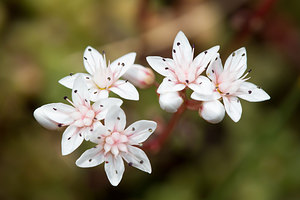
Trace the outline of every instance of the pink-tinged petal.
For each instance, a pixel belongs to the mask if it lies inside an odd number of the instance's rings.
[[[159,103],[161,108],[166,111],[172,113],[176,112],[183,102],[183,98],[180,96],[178,92],[170,92],[166,93],[160,94],[159,99]]]
[[[214,124],[218,123],[222,121],[225,115],[225,110],[223,105],[219,100],[215,100],[213,101],[204,101],[202,104],[202,105],[199,110],[199,114],[202,118],[211,123]]]
[[[144,67],[144,66],[136,64],[132,64],[126,72],[122,77],[125,79],[129,80],[133,85],[138,87],[141,88],[145,88],[149,87],[153,84],[155,80],[155,76],[152,70],[152,69]]]
[[[206,71],[207,76],[215,83],[217,83],[218,78],[223,71],[222,63],[220,57],[219,53],[218,55],[217,53],[216,56],[211,62]]]
[[[43,126],[47,128],[53,129],[54,128],[54,124],[52,123],[58,124],[56,125],[60,127],[62,126],[71,124],[74,121],[72,117],[71,118],[71,113],[76,111],[75,108],[66,104],[60,103],[50,103],[52,104],[47,104],[38,108],[34,113],[34,115],[38,122]]]
[[[129,143],[132,145],[137,145],[140,143],[144,142],[155,130],[157,126],[157,123],[153,121],[145,120],[140,120],[130,125],[124,132],[129,138]]]
[[[174,61],[184,68],[189,67],[189,65],[192,61],[193,57],[193,51],[189,42],[185,35],[182,31],[179,31],[175,38],[173,45],[172,54]]]
[[[105,89],[93,88],[92,88],[88,91],[90,91],[90,100],[94,102],[99,100],[108,98],[109,96],[109,91]]]
[[[247,64],[246,49],[243,47],[242,47],[231,54],[227,59],[225,63],[224,68],[225,71],[229,71],[231,73],[235,73],[235,78],[237,79],[241,77],[244,73],[247,68]]]
[[[106,159],[107,159],[105,163],[105,171],[110,182],[113,186],[117,186],[120,182],[122,178],[123,174],[125,170],[124,164],[122,159],[120,155],[113,157],[112,155],[108,155]]]
[[[114,79],[116,80],[122,76],[129,68],[130,66],[134,64],[135,58],[137,53],[131,52],[117,59],[110,64],[110,66],[111,70],[114,75]]]
[[[106,128],[112,131],[116,131],[120,132],[123,131],[126,125],[126,116],[124,112],[121,108],[117,106],[113,106],[108,112],[104,120]]]
[[[223,97],[223,101],[225,108],[226,111],[229,116],[234,122],[238,122],[240,120],[242,112],[242,109],[241,104],[238,98],[233,96],[228,96],[230,97]]]
[[[139,100],[139,94],[137,90],[130,82],[123,80],[117,80],[110,89],[110,91],[114,92],[116,94],[125,99],[132,100]]]
[[[160,85],[157,90],[157,93],[161,94],[171,92],[181,91],[182,90],[186,87],[185,84],[179,83],[174,79],[167,77],[165,78],[164,78],[162,83]]]
[[[84,76],[79,76],[75,79],[72,91],[72,97],[73,103],[77,106],[82,105],[89,106],[90,104],[90,92],[89,92],[85,81],[83,77]]]
[[[173,73],[171,71],[173,70],[174,66],[175,65],[173,60],[171,59],[164,58],[157,56],[147,56],[146,59],[149,65],[158,73],[164,76],[171,76],[169,75]]]
[[[58,124],[60,124],[50,119],[45,113],[43,108],[41,107],[40,107],[36,109],[33,114],[35,118],[38,122],[40,124],[45,128],[48,129],[53,130],[58,129]]]
[[[196,81],[196,83],[189,84],[188,87],[192,89],[194,92],[193,94],[192,92],[191,98],[196,100],[203,101],[207,101],[214,100],[220,98],[220,97],[219,93],[215,91],[215,86],[207,77],[203,76],[199,76]]]
[[[71,125],[64,131],[62,138],[61,145],[62,151],[62,155],[67,155],[71,153],[75,150],[80,146],[84,139],[84,134],[85,128],[79,128],[75,126]]]
[[[193,73],[196,75],[194,76],[199,76],[205,69],[209,63],[210,62],[217,56],[219,48],[220,48],[219,46],[215,46],[199,54],[193,61],[192,66],[192,70],[193,68],[195,69]]]
[[[258,88],[255,84],[248,82],[243,82],[240,87],[237,93],[239,94],[237,96],[241,98],[250,102],[258,102],[268,100],[270,99],[270,97],[264,90],[259,87]]]
[[[128,152],[126,153],[122,153],[122,156],[124,159],[129,165],[141,170],[150,174],[151,174],[152,171],[150,162],[146,154],[140,149],[136,147],[128,145]]]
[[[86,150],[76,161],[76,165],[79,167],[84,168],[94,167],[101,164],[105,161],[104,158],[104,152],[102,151],[102,147],[101,145],[97,145],[96,147]]]
[[[106,99],[102,99],[97,101],[92,105],[93,109],[97,114],[96,115],[97,120],[99,120],[104,119],[108,111],[110,111],[111,107],[116,106],[121,106],[123,102],[121,99],[115,98],[108,98]]]
[[[85,73],[78,73],[74,74],[70,74],[70,75],[63,78],[58,81],[60,84],[68,88],[72,89],[73,87],[74,82],[77,77],[79,76],[83,76],[86,81],[87,85],[93,84],[92,83],[92,79],[90,75]]]
[[[83,60],[85,68],[89,74],[93,75],[99,68],[106,68],[106,62],[101,54],[95,49],[89,46],[85,49],[83,57]]]

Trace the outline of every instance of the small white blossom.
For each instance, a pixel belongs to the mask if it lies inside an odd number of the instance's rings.
[[[159,103],[161,108],[166,111],[172,113],[176,112],[183,102],[183,98],[180,96],[178,92],[170,92],[166,93],[160,94],[159,99]]]
[[[72,89],[74,81],[78,75],[82,74],[85,78],[88,88],[91,94],[91,101],[96,101],[100,99],[107,98],[109,95],[110,90],[115,93],[121,97],[125,99],[134,100],[139,100],[139,95],[136,89],[131,83],[126,80],[118,80],[128,70],[130,66],[134,64],[136,53],[129,53],[108,64],[107,66],[105,55],[101,55],[97,50],[89,46],[88,46],[84,53],[83,60],[86,71],[90,74],[82,73],[72,74],[59,80],[59,83],[67,87]]]
[[[200,75],[205,69],[211,60],[217,53],[220,47],[218,46],[213,47],[201,53],[193,60],[194,51],[184,33],[181,30],[177,35],[175,39],[173,44],[172,55],[173,59],[158,57],[160,56],[149,56],[146,58],[150,66],[157,72],[165,77],[163,81],[160,85],[157,91],[160,94],[171,92],[181,91],[187,87],[193,89],[199,81],[200,78],[202,82],[209,82],[209,79],[202,79]]]
[[[125,129],[126,123],[126,116],[122,109],[113,106],[104,119],[104,126],[98,126],[90,140],[97,145],[95,147],[84,152],[76,162],[76,165],[84,168],[89,167],[93,167],[105,162],[105,171],[110,182],[113,186],[117,186],[121,180],[125,169],[122,158],[130,165],[146,172],[151,173],[151,164],[144,151],[134,146],[134,145],[138,146],[148,138],[154,131],[157,125],[154,121],[142,120],[135,122]]]
[[[88,139],[93,133],[96,128],[102,124],[99,120],[103,120],[105,116],[112,106],[121,106],[122,100],[115,98],[109,98],[96,101],[92,106],[89,99],[90,95],[87,88],[82,76],[78,76],[75,81],[72,92],[72,98],[73,102],[66,97],[65,98],[72,106],[66,104],[60,103],[55,103],[47,104],[38,108],[34,112],[34,117],[40,124],[46,128],[51,129],[55,129],[59,127],[67,126],[63,134],[62,139],[62,154],[66,155],[71,153],[80,146],[84,139]]]
[[[222,121],[225,115],[225,111],[224,107],[220,101],[216,100],[212,101],[203,101],[200,107],[199,111],[199,115],[204,119],[209,122],[214,124],[218,123]]]
[[[147,68],[141,65],[136,64],[132,64],[126,72],[122,77],[128,80],[133,84],[138,87],[143,89],[148,87],[152,85],[153,84],[155,80],[155,76],[151,68]]]
[[[219,55],[216,56],[209,66],[206,72],[208,77],[211,79],[213,86],[209,86],[205,90],[200,87],[195,87],[194,92],[191,97],[196,100],[205,101],[207,100],[207,94],[213,92],[213,99],[218,99],[222,98],[227,113],[233,121],[237,122],[241,118],[242,110],[241,104],[239,98],[252,102],[256,102],[263,101],[270,99],[270,96],[263,90],[259,87],[249,82],[245,82],[250,78],[245,78],[249,73],[244,74],[247,68],[247,63],[246,52],[245,48],[240,48],[231,54],[227,59],[223,68]]]

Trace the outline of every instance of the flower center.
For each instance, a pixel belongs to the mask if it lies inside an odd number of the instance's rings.
[[[74,122],[73,124],[78,127],[91,126],[95,117],[95,112],[91,109],[85,106],[79,106],[77,109],[77,111],[72,113],[72,115],[71,115],[74,120]]]
[[[104,140],[104,146],[105,154],[109,152],[116,156],[121,152],[127,152],[127,147],[128,137],[125,135],[121,133],[117,132],[113,132],[113,133],[107,136]]]

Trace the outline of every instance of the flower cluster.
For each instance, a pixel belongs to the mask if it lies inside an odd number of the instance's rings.
[[[91,167],[104,163],[105,171],[111,184],[115,186],[121,181],[124,171],[123,159],[130,165],[151,174],[151,164],[143,150],[138,148],[154,131],[157,125],[154,121],[142,120],[135,122],[126,128],[126,117],[124,112],[120,107],[123,102],[120,98],[110,98],[108,93],[112,92],[125,99],[132,100],[139,100],[139,94],[135,86],[145,88],[153,84],[155,80],[153,71],[138,64],[134,64],[136,53],[129,53],[112,62],[106,62],[105,53],[101,54],[92,47],[87,47],[84,53],[83,62],[87,73],[81,73],[71,74],[61,79],[59,83],[72,90],[72,101],[67,97],[63,98],[71,104],[53,103],[38,107],[34,112],[34,116],[39,123],[46,128],[51,129],[66,127],[63,134],[61,143],[62,155],[68,155],[78,148],[84,140],[92,142],[97,145],[93,148],[85,151],[76,162],[77,166],[84,168]],[[232,53],[227,59],[223,68],[219,53],[219,46],[215,46],[201,53],[194,58],[194,51],[184,33],[180,31],[174,40],[172,54],[173,59],[156,56],[150,56],[146,58],[150,66],[157,72],[165,77],[157,89],[160,107],[169,112],[177,112],[180,106],[193,102],[201,117],[211,123],[217,123],[223,120],[226,112],[234,122],[240,121],[242,109],[239,98],[252,102],[257,102],[270,99],[269,95],[263,90],[252,83],[247,82],[250,71],[246,72],[247,66],[245,48],[241,48]],[[191,100],[187,98],[185,91],[189,87],[192,91]],[[200,75],[206,70],[206,76]],[[121,76],[126,80],[120,80]]]
[[[246,58],[246,52],[245,48],[241,48],[232,53],[227,59],[223,68],[218,52],[219,46],[213,47],[201,53],[193,59],[194,51],[184,33],[180,31],[177,35],[173,44],[172,55],[173,59],[158,57],[160,56],[149,56],[146,58],[150,66],[157,72],[165,77],[156,92],[160,94],[159,101],[161,108],[169,112],[176,112],[184,101],[181,91],[185,90],[188,86],[193,92],[190,98],[200,101],[199,115],[209,122],[214,123],[220,122],[225,117],[225,110],[230,118],[235,122],[239,121],[242,113],[242,107],[239,98],[252,102],[257,102],[270,99],[269,95],[263,90],[252,83],[246,81],[250,78],[246,78],[250,71],[245,73],[247,67]],[[201,75],[206,70],[207,77]],[[223,104],[220,101],[222,98]]]
[[[95,148],[90,149],[84,152],[76,162],[76,165],[83,168],[96,166],[104,162],[105,164],[105,171],[111,184],[115,186],[119,184],[123,175],[124,169],[124,164],[122,158],[130,165],[146,172],[151,173],[151,165],[145,153],[140,149],[136,147],[141,145],[156,129],[156,124],[154,121],[142,120],[135,122],[125,129],[126,123],[126,117],[124,112],[120,107],[124,101],[118,98],[109,98],[109,92],[111,91],[126,99],[135,100],[139,100],[139,94],[135,87],[127,80],[118,80],[127,73],[126,77],[133,77],[129,79],[139,87],[146,87],[150,83],[143,80],[151,79],[154,75],[147,71],[150,69],[134,64],[135,57],[136,53],[130,53],[116,60],[110,64],[106,64],[105,56],[100,54],[99,52],[91,47],[87,47],[84,53],[84,66],[89,74],[81,73],[71,74],[58,82],[67,87],[72,89],[72,101],[67,97],[63,98],[72,105],[61,103],[53,103],[42,106],[38,108],[34,111],[34,116],[39,123],[46,128],[51,129],[56,129],[62,127],[66,127],[62,136],[61,147],[62,155],[68,155],[78,148],[84,140],[92,142],[96,144]],[[144,76],[142,80],[132,75],[138,71],[140,76]]]

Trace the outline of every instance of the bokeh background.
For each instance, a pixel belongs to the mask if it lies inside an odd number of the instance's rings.
[[[216,200],[296,200],[300,199],[300,138],[299,111],[300,31],[300,2],[295,0],[218,0],[212,1],[200,0],[68,0],[0,0],[0,7],[0,199],[29,199],[33,200],[72,199],[154,199],[191,200],[195,199]],[[251,81],[263,87],[271,96],[271,100],[259,103],[250,103],[242,100],[243,112],[241,120],[235,124],[227,115],[221,124],[212,125],[201,119],[195,111],[186,111],[178,122],[168,140],[158,149],[145,149],[151,161],[153,170],[151,175],[127,166],[123,179],[118,187],[114,187],[109,184],[102,165],[89,169],[80,169],[75,166],[75,161],[85,149],[92,145],[87,142],[70,156],[61,156],[60,143],[62,131],[47,131],[36,122],[32,115],[35,108],[50,102],[63,102],[63,97],[71,94],[69,90],[58,84],[58,80],[71,72],[84,72],[82,55],[86,45],[91,45],[100,51],[105,50],[107,57],[111,60],[132,51],[139,53],[135,62],[147,66],[145,56],[152,55],[171,56],[171,47],[175,36],[179,29],[183,31],[195,47],[196,54],[217,44],[221,45],[221,57],[224,61],[231,52],[242,46],[247,47],[248,59],[248,68],[252,68]],[[124,108],[127,115],[128,124],[140,119],[153,119],[161,125],[152,137],[154,141],[172,115],[160,110],[154,86],[140,91],[140,102],[124,101]],[[156,78],[160,83],[162,77],[156,74]]]

